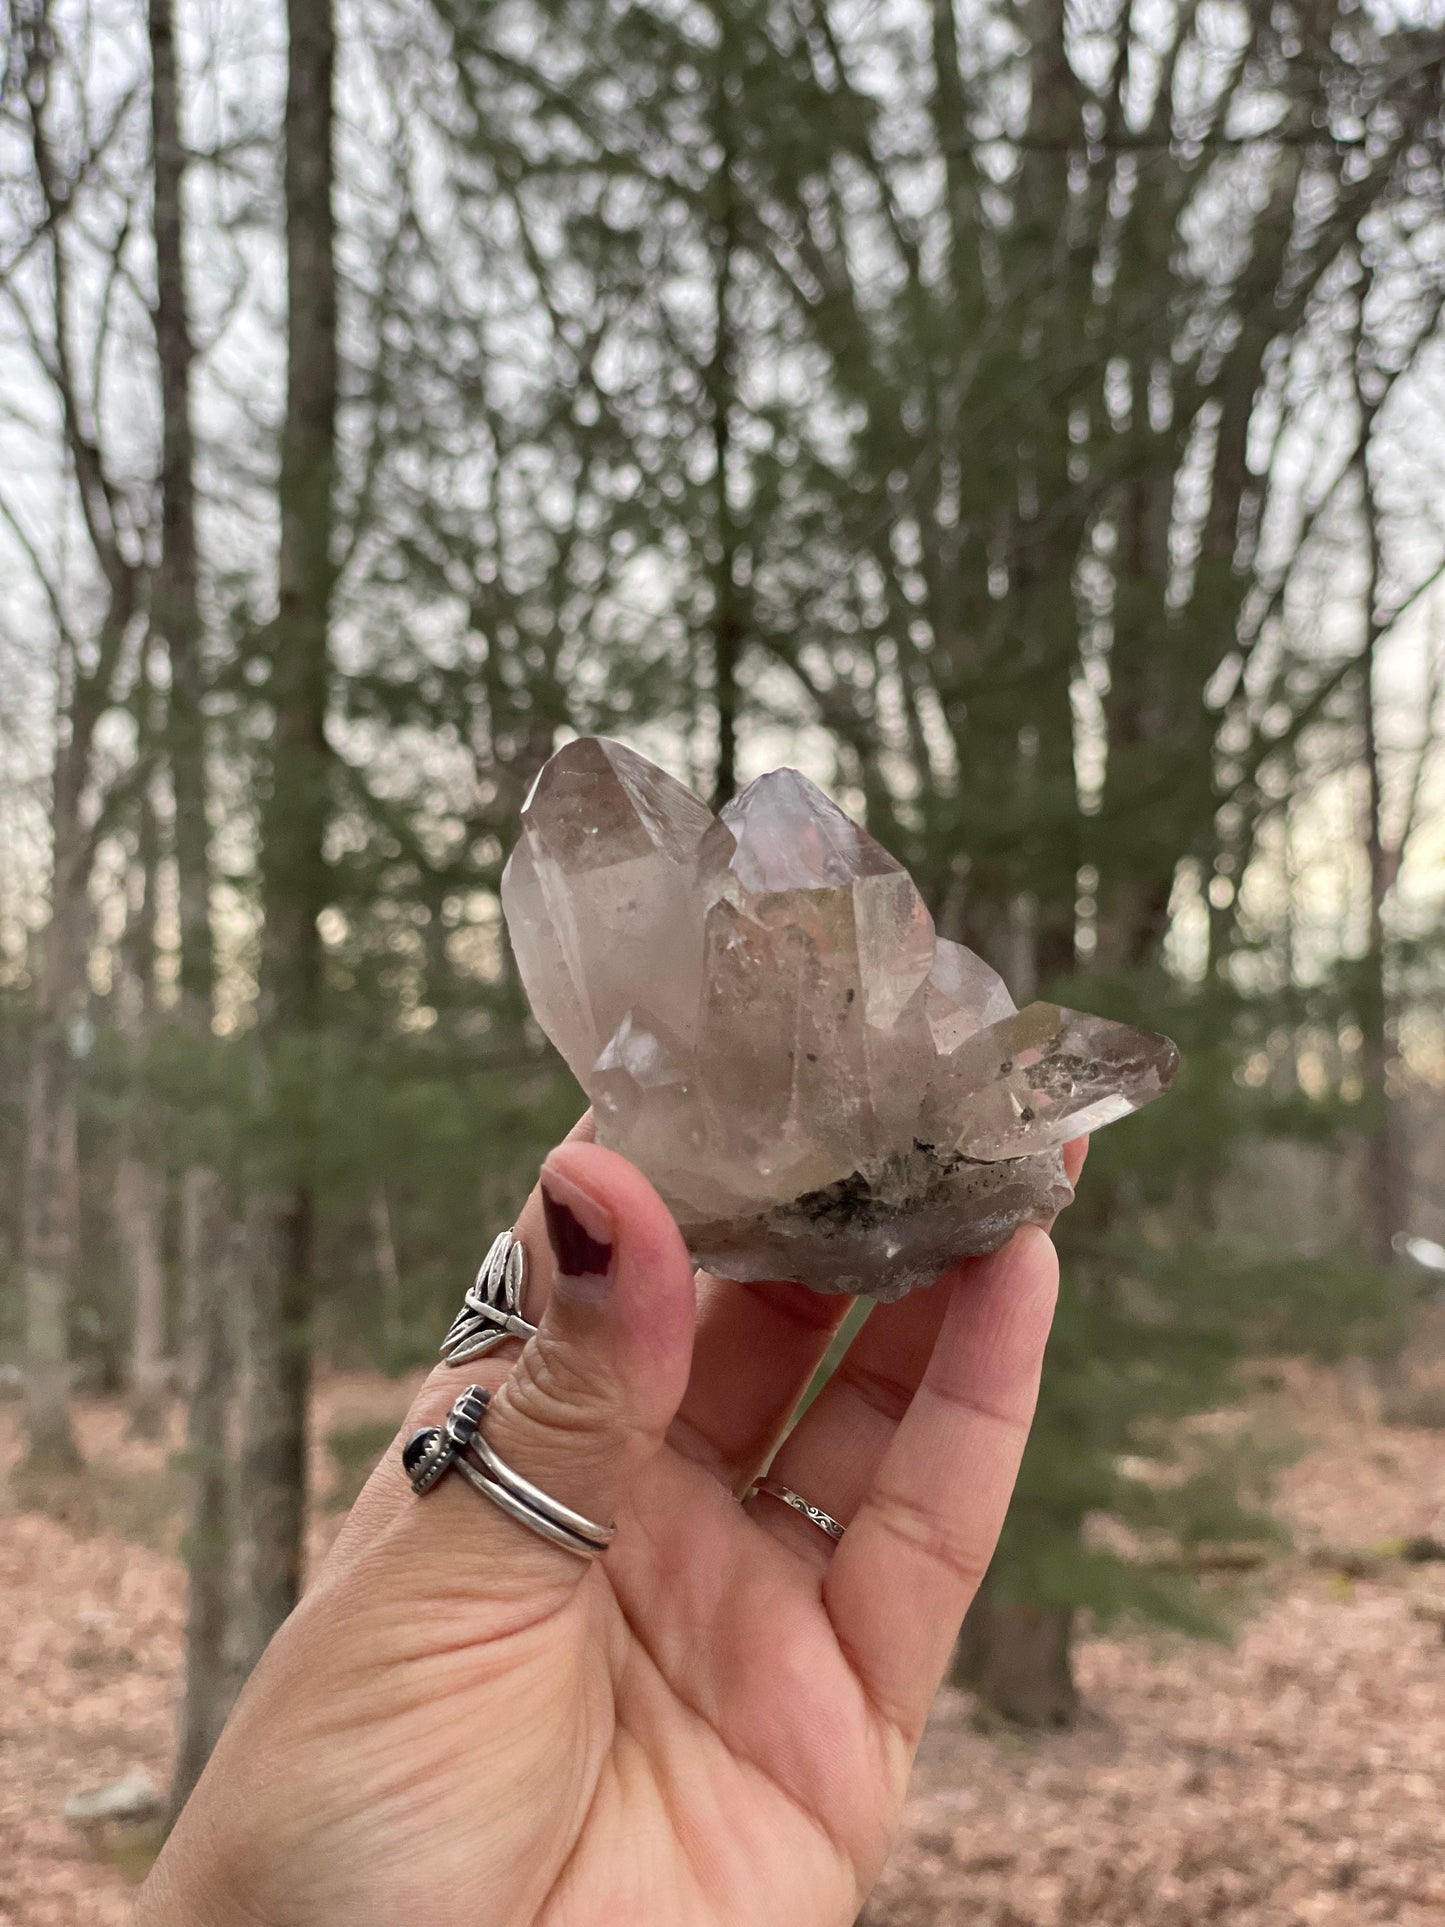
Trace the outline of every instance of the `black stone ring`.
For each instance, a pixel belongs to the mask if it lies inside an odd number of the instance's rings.
[[[482,1387],[472,1385],[457,1398],[442,1425],[422,1428],[408,1440],[402,1451],[403,1466],[418,1496],[431,1491],[450,1470],[456,1470],[479,1492],[510,1517],[563,1550],[585,1559],[594,1559],[606,1551],[616,1534],[616,1524],[600,1525],[547,1494],[500,1458],[481,1435],[480,1426],[491,1397]]]
[[[484,1389],[470,1385],[453,1404],[443,1425],[423,1428],[412,1435],[403,1449],[402,1462],[415,1492],[420,1495],[430,1491],[453,1465],[458,1455],[474,1438],[490,1397]]]

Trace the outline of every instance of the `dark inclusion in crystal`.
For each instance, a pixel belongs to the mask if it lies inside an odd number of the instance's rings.
[[[693,793],[621,744],[584,738],[560,749],[537,777],[501,887],[509,934],[533,1011],[592,1099],[599,1141],[629,1157],[657,1185],[701,1266],[734,1279],[795,1278],[819,1290],[894,1298],[935,1278],[960,1256],[997,1249],[1021,1223],[1046,1222],[1072,1198],[1062,1163],[1062,1145],[1139,1108],[1167,1087],[1179,1060],[1169,1039],[1043,1002],[1017,1010],[1002,978],[970,950],[941,938],[908,871],[803,776],[784,769],[758,779],[715,816]]]

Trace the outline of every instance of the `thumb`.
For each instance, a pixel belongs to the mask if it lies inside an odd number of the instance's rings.
[[[483,1427],[487,1441],[499,1456],[544,1492],[602,1524],[623,1510],[628,1484],[660,1446],[681,1402],[690,1372],[695,1305],[692,1263],[672,1217],[648,1181],[626,1159],[595,1145],[568,1141],[550,1154],[539,1176],[544,1218],[555,1266],[554,1283],[537,1331],[492,1401]],[[498,1513],[493,1556],[582,1571],[580,1564]]]

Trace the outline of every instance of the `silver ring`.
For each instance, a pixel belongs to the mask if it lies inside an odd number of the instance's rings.
[[[599,1553],[605,1550],[615,1536],[616,1526],[601,1526],[544,1492],[501,1459],[478,1430],[467,1448],[471,1458],[479,1463],[479,1474],[491,1479],[495,1487],[511,1496],[518,1504],[547,1519],[559,1528],[588,1543]]]
[[[755,1482],[748,1492],[748,1497],[767,1496],[779,1501],[793,1510],[835,1542],[841,1540],[846,1528],[829,1513],[808,1501],[791,1488],[770,1478],[764,1478]]]
[[[587,1560],[601,1556],[616,1536],[616,1525],[600,1525],[542,1491],[499,1457],[479,1432],[491,1395],[473,1384],[456,1399],[442,1425],[422,1428],[407,1441],[402,1453],[403,1466],[418,1496],[431,1491],[449,1471],[458,1471],[468,1483],[510,1517],[563,1550]]]
[[[510,1228],[495,1238],[439,1351],[446,1364],[458,1365],[478,1359],[511,1336],[526,1340],[535,1334],[536,1327],[521,1316],[520,1307],[526,1276],[527,1257],[525,1248]]]

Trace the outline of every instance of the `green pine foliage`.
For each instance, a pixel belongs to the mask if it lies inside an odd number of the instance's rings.
[[[1232,1223],[1233,1204],[1251,1161],[1292,1140],[1325,1145],[1358,1120],[1358,1108],[1253,1090],[1237,1075],[1251,1035],[1270,1028],[1271,1011],[1220,986],[1187,999],[1161,979],[1122,981],[1099,977],[1060,987],[1066,1001],[1169,1030],[1184,1050],[1184,1066],[1172,1092],[1138,1117],[1113,1126],[1093,1141],[1075,1204],[1060,1219],[1061,1293],[1036,1424],[991,1580],[999,1597],[1089,1611],[1102,1624],[1120,1618],[1215,1634],[1229,1625],[1216,1586],[1202,1585],[1195,1555],[1224,1546],[1270,1545],[1282,1536],[1270,1506],[1272,1475],[1290,1449],[1253,1410],[1260,1361],[1277,1356],[1331,1360],[1388,1346],[1395,1334],[1390,1280],[1327,1227],[1297,1220],[1289,1193],[1280,1196],[1273,1236]]]

